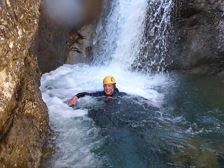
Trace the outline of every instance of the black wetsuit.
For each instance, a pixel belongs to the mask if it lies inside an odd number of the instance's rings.
[[[113,94],[114,95],[107,96],[109,95],[105,95],[107,94],[103,91],[91,92],[93,93],[83,92],[79,93],[76,95],[74,96],[77,96],[79,98],[86,96],[98,97],[102,96],[109,97],[121,97],[127,95],[125,92],[120,92],[116,87]]]

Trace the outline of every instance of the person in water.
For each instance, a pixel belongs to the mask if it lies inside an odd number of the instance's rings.
[[[116,86],[116,81],[114,77],[112,76],[106,76],[103,80],[103,85],[104,89],[103,91],[93,92],[94,93],[82,92],[77,94],[69,100],[68,104],[71,106],[76,105],[79,98],[86,96],[91,96],[96,97],[100,96],[111,97],[118,97],[127,95],[126,93],[122,92],[120,92]]]

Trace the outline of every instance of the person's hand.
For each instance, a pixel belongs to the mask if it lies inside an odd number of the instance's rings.
[[[78,98],[79,97],[75,96],[69,100],[68,103],[70,106],[76,105],[78,100]]]

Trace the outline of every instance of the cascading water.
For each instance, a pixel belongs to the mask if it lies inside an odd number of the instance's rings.
[[[158,1],[156,0],[152,0],[148,2],[147,16],[145,21],[145,25],[144,36],[142,39],[140,53],[134,64],[134,67],[140,70],[151,71],[152,69],[155,71],[163,71],[166,67],[166,60],[168,56],[168,52],[170,36],[171,35],[173,30],[171,24],[171,14],[173,10],[174,6],[174,1],[172,0],[162,0]]]
[[[90,168],[95,167],[99,168],[110,167],[140,168],[151,167],[173,167],[176,165],[183,166],[187,162],[191,167],[191,160],[181,160],[181,156],[188,156],[188,149],[194,152],[197,146],[191,150],[191,148],[200,136],[210,135],[209,132],[213,133],[213,138],[223,136],[224,120],[220,112],[217,108],[214,116],[211,110],[214,107],[207,106],[206,101],[197,102],[197,94],[188,95],[187,93],[195,90],[187,90],[189,85],[194,89],[193,84],[176,86],[178,82],[182,82],[184,79],[178,80],[165,74],[156,74],[135,72],[131,70],[132,66],[137,67],[134,63],[147,67],[154,64],[152,60],[157,58],[162,65],[163,62],[162,58],[166,52],[166,32],[168,28],[169,12],[172,5],[172,0],[113,0],[107,16],[103,18],[97,29],[98,33],[95,39],[94,59],[92,65],[81,64],[73,65],[64,65],[56,70],[42,76],[41,87],[43,98],[49,108],[50,123],[55,135],[53,141],[55,152],[51,157],[43,161],[42,167],[82,167]],[[114,75],[117,80],[117,87],[122,91],[126,92],[131,95],[117,100],[109,100],[101,98],[97,98],[87,97],[80,99],[77,106],[73,108],[67,105],[67,100],[77,93],[84,91],[94,92],[92,91],[102,90],[102,78],[107,75]],[[212,144],[204,144],[198,141],[199,147],[202,151],[195,151],[195,158],[201,154],[208,154],[203,152],[212,150],[220,154],[222,151]],[[148,46],[154,57],[147,59],[142,58],[143,48],[146,50]],[[145,34],[148,29],[146,21],[151,18],[150,36],[154,37],[147,40]],[[205,104],[205,108],[197,109],[194,102]],[[189,109],[190,116],[184,111],[182,109]],[[209,136],[202,141],[210,142]],[[178,93],[178,88],[184,94],[180,96]],[[199,113],[202,109],[207,111],[203,114]],[[196,118],[201,118],[200,122]],[[183,101],[186,97],[187,102]],[[193,167],[195,162],[192,161]],[[217,140],[217,144],[221,144]],[[151,11],[149,15],[147,13]]]
[[[98,64],[112,64],[114,67],[114,64],[119,67],[126,68],[130,68],[130,66],[139,54],[140,43],[143,36],[144,28],[144,23],[146,15],[147,4],[147,0],[138,0],[120,1],[114,0],[112,3],[111,13],[107,17],[105,21],[98,25],[98,33],[99,37],[96,37],[96,42],[98,39],[98,46],[95,46],[95,55],[96,57],[94,62]]]
[[[95,44],[95,56],[94,63],[102,65],[103,64],[118,64],[118,66],[122,66],[128,68],[134,67],[139,69],[143,69],[146,71],[150,71],[151,68],[158,71],[163,71],[166,65],[165,60],[167,55],[168,47],[168,38],[172,31],[170,22],[171,13],[173,9],[174,4],[173,0],[152,0],[148,1],[144,0],[134,1],[125,1],[119,2],[114,0],[112,3],[112,7],[111,11],[107,17],[98,27],[98,36],[96,36]]]

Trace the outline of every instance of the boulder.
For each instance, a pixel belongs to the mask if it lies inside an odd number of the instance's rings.
[[[224,2],[221,0],[182,0],[178,1],[175,1],[175,12],[173,12],[173,19],[172,23],[174,27],[175,33],[177,37],[177,40],[174,47],[170,49],[171,60],[173,60],[173,64],[169,65],[168,69],[175,69],[182,70],[188,73],[202,75],[207,75],[218,74],[224,70]]]
[[[2,0],[0,6],[0,17],[1,15],[0,23],[1,30],[0,33],[0,167],[38,167],[41,159],[43,145],[46,141],[48,130],[48,117],[47,108],[45,104],[42,100],[39,88],[40,82],[40,73],[37,64],[36,53],[34,45],[34,41],[39,19],[39,12],[40,0],[19,0],[15,1],[11,0]]]

